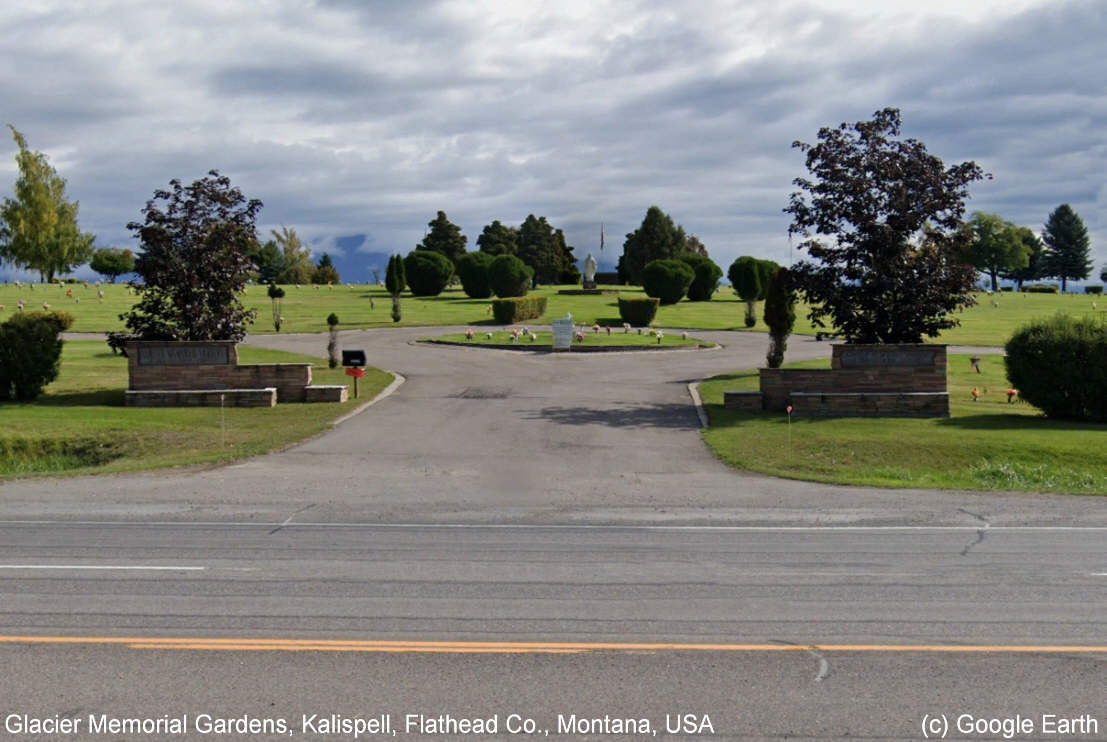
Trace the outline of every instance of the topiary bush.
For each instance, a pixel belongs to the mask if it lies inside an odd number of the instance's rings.
[[[756,303],[764,293],[765,287],[760,283],[763,270],[760,264],[764,262],[750,256],[741,256],[732,263],[728,271],[728,277],[732,286],[740,299],[747,304],[744,321],[746,327],[753,327],[756,323]]]
[[[463,290],[468,297],[478,299],[485,299],[491,297],[493,292],[490,284],[489,269],[495,257],[488,253],[478,251],[466,253],[457,259],[456,272],[461,282]]]
[[[1086,294],[1090,294],[1097,295],[1102,294],[1103,289],[1103,285],[1086,285],[1084,288]]]
[[[496,299],[492,301],[493,316],[500,324],[511,324],[541,317],[546,311],[547,305],[547,298],[542,296],[534,297],[513,297]]]
[[[768,287],[771,277],[779,270],[781,266],[773,261],[765,259],[756,259],[756,267],[759,274],[760,292],[757,298],[762,302],[766,299]]]
[[[1048,417],[1101,422],[1107,422],[1107,322],[1090,317],[1078,319],[1068,315],[1060,314],[1048,319],[1039,319],[1019,329],[1006,344],[1006,365],[1008,378],[1023,400],[1041,409]]]
[[[425,250],[413,250],[404,260],[404,273],[407,284],[413,296],[422,297],[431,297],[439,295],[448,285],[454,274],[454,266],[450,259],[441,253]]]
[[[1021,287],[1020,291],[1027,293],[1044,293],[1055,294],[1059,293],[1059,288],[1057,285],[1049,284],[1025,284]]]
[[[29,312],[15,314],[0,325],[0,400],[30,401],[38,397],[45,386],[58,377],[63,342],[59,337],[60,333],[69,328],[73,321],[73,316],[62,312]]]
[[[763,308],[763,318],[769,329],[770,345],[766,357],[768,368],[780,368],[787,346],[787,340],[794,328],[796,296],[790,271],[785,268],[779,268],[770,276]]]
[[[495,257],[489,267],[489,282],[493,293],[499,298],[521,297],[526,296],[532,278],[534,274],[534,269],[527,265],[520,259],[513,255],[504,254]]]
[[[695,277],[695,273],[689,265],[679,259],[663,259],[647,262],[642,271],[642,285],[647,296],[658,298],[662,305],[676,304],[684,297]]]
[[[680,260],[693,269],[694,277],[687,291],[689,301],[709,301],[713,295],[723,274],[720,267],[707,257],[695,254],[681,255]]]
[[[652,297],[618,297],[618,304],[620,316],[624,322],[636,327],[645,327],[650,325],[656,316],[660,300]]]

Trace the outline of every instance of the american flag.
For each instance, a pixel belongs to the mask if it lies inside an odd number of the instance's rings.
[[[603,223],[601,223],[601,234],[600,247],[601,253],[602,253],[604,246],[604,234]]]

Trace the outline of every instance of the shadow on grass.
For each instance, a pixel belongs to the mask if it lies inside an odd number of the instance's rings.
[[[677,430],[696,430],[700,428],[698,418],[693,407],[686,404],[652,404],[640,407],[599,409],[592,407],[548,407],[525,414],[527,418],[545,420],[564,425],[604,425],[617,428],[635,428],[639,427],[672,429]]]
[[[33,403],[42,406],[58,407],[77,406],[102,406],[123,407],[125,403],[124,389],[111,389],[92,391],[42,395]]]
[[[936,423],[940,426],[970,430],[1003,430],[1026,429],[1031,426],[1035,429],[1074,432],[1107,432],[1107,424],[1099,423],[1082,423],[1078,421],[1049,419],[1043,416],[1037,416],[998,414],[982,414],[978,415],[960,416],[937,420]]]

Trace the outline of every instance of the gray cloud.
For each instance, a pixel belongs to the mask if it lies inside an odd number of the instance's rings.
[[[997,178],[975,186],[970,205],[1038,229],[1054,206],[1069,201],[1091,228],[1098,266],[1107,260],[1107,85],[1100,70],[1107,12],[1096,0],[1038,3],[1023,12],[995,10],[981,19],[923,14],[906,2],[890,15],[792,2],[597,2],[535,9],[494,2],[458,4],[291,0],[263,7],[180,3],[162,6],[123,0],[80,10],[61,2],[31,11],[0,9],[0,89],[7,118],[53,160],[81,205],[82,224],[107,244],[132,244],[124,226],[156,189],[175,177],[190,181],[217,167],[248,195],[263,199],[262,226],[293,225],[317,247],[343,253],[407,251],[421,239],[426,222],[443,208],[474,242],[482,226],[495,218],[512,224],[535,212],[564,228],[579,256],[598,249],[599,222],[606,223],[606,258],[613,259],[650,204],[658,204],[703,241],[723,267],[740,254],[787,256],[787,217],[781,211],[804,162],[791,141],[814,141],[818,127],[862,119],[888,104],[902,108],[905,135],[919,138],[948,163],[974,158]],[[0,192],[15,178],[10,156],[0,154]]]

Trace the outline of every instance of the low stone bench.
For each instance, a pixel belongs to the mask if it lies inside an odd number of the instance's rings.
[[[348,401],[348,387],[345,385],[312,385],[304,387],[304,402],[309,403],[339,403]]]
[[[794,415],[837,416],[949,417],[949,392],[793,392],[789,396]]]
[[[181,406],[242,407],[274,407],[277,402],[277,390],[274,386],[260,389],[217,389],[187,390],[126,390],[125,395],[125,406],[150,407]]]

